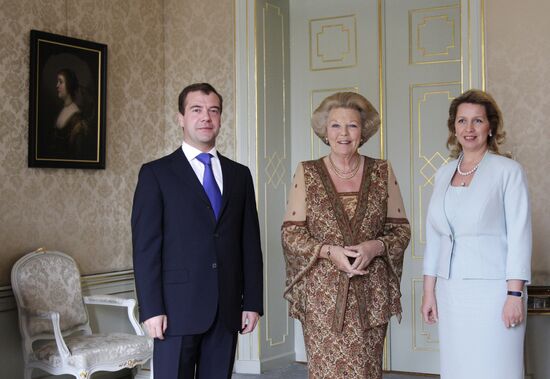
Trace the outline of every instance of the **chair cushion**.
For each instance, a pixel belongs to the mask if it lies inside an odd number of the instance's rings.
[[[66,337],[65,341],[71,355],[68,359],[68,365],[77,368],[87,368],[96,365],[101,364],[101,366],[110,365],[116,366],[120,369],[126,367],[132,367],[139,362],[135,360],[144,360],[152,355],[153,347],[153,340],[149,337],[120,333],[106,334],[81,335]],[[34,350],[34,356],[35,360],[44,362],[54,367],[62,367],[62,362],[55,341],[50,341]]]

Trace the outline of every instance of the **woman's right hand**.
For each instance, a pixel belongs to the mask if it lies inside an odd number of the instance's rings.
[[[438,317],[437,304],[436,297],[434,291],[424,291],[422,300],[421,313],[422,313],[424,322],[428,324],[433,324],[438,321]]]
[[[350,278],[357,275],[362,275],[367,274],[365,270],[354,269],[350,262],[350,258],[356,259],[360,254],[354,251],[346,249],[340,246],[330,246],[330,256],[327,252],[327,257],[336,267],[339,270],[346,273]]]

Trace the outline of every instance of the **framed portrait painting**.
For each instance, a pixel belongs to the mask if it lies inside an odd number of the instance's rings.
[[[28,167],[35,167],[105,169],[106,132],[106,91],[107,45],[34,30],[30,32],[30,78]]]

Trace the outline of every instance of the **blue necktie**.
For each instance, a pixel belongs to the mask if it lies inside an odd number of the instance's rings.
[[[211,159],[211,154],[207,153],[201,153],[196,157],[199,161],[203,163],[205,167],[203,179],[203,186],[206,193],[209,199],[215,215],[217,220],[221,207],[222,198],[221,193],[214,176],[212,168]]]

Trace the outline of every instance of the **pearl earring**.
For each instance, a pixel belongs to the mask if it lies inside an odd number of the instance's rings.
[[[492,137],[492,132],[490,129],[488,136],[491,137]]]

